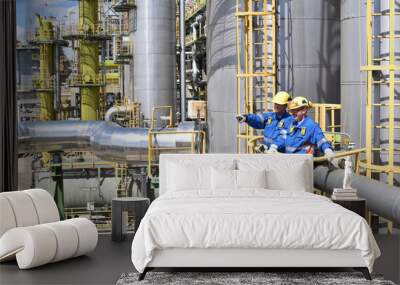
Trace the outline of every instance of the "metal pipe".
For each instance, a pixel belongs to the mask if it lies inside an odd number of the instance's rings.
[[[61,109],[61,92],[60,73],[60,46],[55,44],[54,49],[55,54],[54,63],[55,71],[54,98],[54,107],[53,107],[56,112],[59,113]]]
[[[357,189],[358,195],[366,200],[368,208],[373,212],[389,220],[400,223],[400,189],[396,187],[374,180],[364,176],[354,174],[351,186]],[[331,170],[325,166],[319,166],[314,169],[314,187],[326,193],[331,194],[334,188],[341,188],[344,175],[344,170],[340,169],[335,169]]]
[[[27,121],[25,122],[20,122],[18,128],[18,153],[24,153],[62,151],[72,151],[77,150],[94,152],[97,157],[106,161],[125,162],[133,163],[136,162],[148,162],[148,148],[149,128],[123,128],[114,123],[102,121],[50,121],[42,122]],[[153,135],[153,146],[159,148],[168,148],[169,150],[160,150],[163,152],[188,152],[188,149],[182,149],[182,147],[191,148],[192,134],[188,133],[182,134],[174,134],[161,134]],[[166,128],[161,131],[183,132],[196,130],[194,122],[185,122],[174,128]]]
[[[185,61],[185,36],[186,32],[185,27],[185,0],[180,0],[180,85],[181,107],[181,120],[183,123],[186,119],[186,82]]]
[[[132,107],[130,106],[116,106],[109,108],[106,113],[104,120],[107,121],[112,121],[112,118],[115,113],[120,112],[126,113],[127,112],[132,111]]]

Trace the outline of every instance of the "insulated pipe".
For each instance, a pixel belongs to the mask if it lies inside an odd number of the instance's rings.
[[[186,119],[186,80],[185,59],[185,33],[186,35],[185,26],[185,0],[180,0],[180,84],[181,106],[181,120],[183,123]]]
[[[104,120],[107,121],[112,121],[112,118],[115,113],[120,112],[126,113],[127,112],[132,111],[132,107],[130,106],[116,106],[109,108],[106,113]]]
[[[400,189],[396,187],[374,180],[364,176],[353,174],[352,185],[357,191],[359,196],[366,199],[368,208],[373,212],[389,220],[400,223]],[[341,169],[335,169],[331,170],[325,166],[319,166],[314,169],[314,187],[326,193],[331,194],[334,188],[341,188],[345,171]]]
[[[35,121],[27,121],[25,122],[20,122],[18,128],[18,152],[22,153],[85,150],[94,152],[97,157],[107,161],[124,162],[128,162],[132,163],[136,162],[147,163],[148,159],[149,128],[123,128],[114,123],[102,121],[49,121],[43,122]],[[187,152],[187,149],[180,151],[172,148],[181,147],[186,147],[190,148],[192,140],[192,133],[184,134],[160,134],[152,137],[153,141],[153,146],[159,148],[169,148],[172,153]],[[194,122],[186,122],[181,124],[176,128],[167,128],[162,131],[166,131],[185,132],[194,131],[195,127]]]

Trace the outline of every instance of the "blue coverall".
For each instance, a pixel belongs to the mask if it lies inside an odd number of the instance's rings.
[[[264,144],[269,147],[280,135],[281,130],[284,128],[283,121],[291,116],[286,112],[281,116],[279,116],[274,112],[266,112],[262,114],[250,114],[246,115],[246,123],[250,126],[256,129],[264,129],[263,133],[264,137]]]
[[[284,128],[281,132],[281,135],[276,139],[274,143],[278,146],[278,150],[282,151],[286,153],[303,153],[314,154],[315,147],[323,153],[329,148],[332,149],[332,145],[325,137],[321,129],[317,123],[313,120],[307,116],[300,122],[298,122],[291,116],[284,120]]]

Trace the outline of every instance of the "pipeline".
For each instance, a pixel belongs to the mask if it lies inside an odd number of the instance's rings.
[[[20,122],[18,128],[18,153],[24,153],[43,152],[72,151],[76,150],[83,151],[92,151],[98,158],[108,161],[118,162],[141,163],[147,162],[148,158],[148,150],[149,128],[124,128],[115,123],[102,121],[53,121],[39,122],[27,121],[25,122]],[[179,153],[179,149],[172,149],[178,147],[190,147],[192,140],[192,134],[183,133],[185,134],[160,134],[153,137],[153,145],[159,148],[169,148],[171,152]],[[186,132],[195,131],[195,126],[194,122],[185,122],[174,128],[165,128],[161,131]]]
[[[353,174],[352,185],[357,190],[360,197],[366,199],[367,205],[370,210],[378,215],[394,222],[400,223],[400,190],[398,187],[392,186],[364,176]],[[314,187],[331,195],[333,188],[341,188],[344,175],[344,170],[336,168],[332,170],[325,166],[319,166],[314,169]]]
[[[114,114],[120,112],[125,113],[133,110],[131,106],[115,106],[110,108],[106,112],[104,120],[107,121],[112,121],[113,117]]]

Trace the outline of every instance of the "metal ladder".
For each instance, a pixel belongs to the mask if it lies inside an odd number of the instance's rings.
[[[236,41],[237,63],[237,114],[244,113],[264,112],[273,109],[270,101],[276,92],[276,81],[277,76],[276,59],[277,26],[276,15],[276,0],[245,0],[242,6],[242,1],[236,0]],[[237,150],[239,154],[244,143],[246,153],[252,153],[252,144],[248,142],[256,136],[254,129],[242,124],[237,124]]]
[[[400,124],[395,121],[395,108],[399,108],[400,104],[395,102],[395,89],[400,84],[400,80],[396,79],[400,72],[399,57],[395,55],[395,42],[400,36],[396,34],[395,23],[400,20],[399,13],[396,9],[395,0],[389,0],[381,1],[381,5],[385,4],[389,5],[388,10],[376,12],[374,0],[367,0],[366,28],[367,38],[367,64],[360,69],[367,72],[367,89],[366,112],[366,159],[360,162],[360,166],[365,169],[368,177],[371,177],[375,173],[387,173],[386,182],[392,186],[394,183],[394,174],[400,174],[400,167],[395,165],[395,154],[400,154],[400,148],[395,148],[395,131],[400,129]],[[382,21],[383,17],[388,17],[389,25],[389,31],[377,33],[374,29],[374,24],[378,21]],[[374,138],[381,132],[388,132],[388,138],[387,147],[383,147],[374,143]],[[376,44],[389,46],[389,54],[381,57],[375,57],[374,52]],[[383,112],[385,110],[388,114],[387,122],[379,122],[377,125],[374,114]],[[382,87],[389,88],[388,94],[388,98],[382,98],[381,91]],[[387,154],[387,160],[380,157],[382,153]]]

